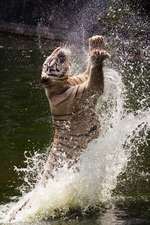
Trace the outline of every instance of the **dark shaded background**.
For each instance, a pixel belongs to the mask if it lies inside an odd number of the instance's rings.
[[[70,17],[71,12],[72,14],[73,15],[78,14],[79,11],[87,4],[88,0],[69,0],[71,1],[65,0],[36,0],[38,1],[32,0],[1,0],[0,3],[0,23],[20,23],[28,25],[36,25],[39,23],[43,23],[41,24],[48,25],[52,28],[57,26],[59,28],[67,28],[67,29],[71,26],[76,23],[76,21],[74,17]],[[136,9],[140,9],[142,14],[145,14],[150,15],[150,1],[148,0],[125,0],[128,2]],[[108,4],[110,0],[103,0],[99,1],[95,1],[101,3],[101,2],[105,3],[102,5],[104,5]]]

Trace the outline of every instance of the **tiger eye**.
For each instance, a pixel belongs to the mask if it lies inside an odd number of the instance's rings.
[[[60,63],[64,63],[66,59],[66,57],[63,53],[59,53],[58,58],[59,56]]]

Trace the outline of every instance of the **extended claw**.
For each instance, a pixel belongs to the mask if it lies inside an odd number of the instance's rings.
[[[110,58],[110,55],[107,51],[103,50],[95,49],[97,50],[93,50],[91,53],[91,60],[92,64],[97,64],[102,63],[105,59]]]

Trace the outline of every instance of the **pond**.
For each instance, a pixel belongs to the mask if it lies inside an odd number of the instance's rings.
[[[9,203],[21,194],[18,188],[23,183],[24,177],[19,176],[14,169],[14,166],[20,167],[24,167],[24,161],[25,159],[24,152],[31,153],[37,152],[41,153],[46,152],[46,148],[49,146],[51,137],[51,118],[47,101],[45,94],[39,83],[41,68],[45,56],[45,52],[48,53],[54,46],[55,48],[57,42],[44,41],[45,46],[47,46],[44,53],[38,38],[27,38],[19,36],[0,34],[0,76],[1,80],[0,91],[0,117],[1,121],[0,126],[0,206],[1,204],[0,211],[6,203]],[[114,204],[113,202],[101,212],[85,217],[71,216],[69,219],[51,220],[33,223],[46,225],[50,224],[61,225],[67,224],[68,225],[112,225],[139,224],[141,225],[150,224],[149,213],[149,203],[135,201],[134,204]]]

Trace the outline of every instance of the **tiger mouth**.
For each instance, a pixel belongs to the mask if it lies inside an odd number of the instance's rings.
[[[65,79],[67,79],[65,78],[69,76],[65,76],[63,73],[61,76],[58,76],[58,74],[48,74],[48,75],[41,77],[41,84],[46,85],[48,85],[52,77],[53,78],[56,80],[60,80]]]
[[[60,77],[64,75],[61,75],[61,74],[59,70],[52,70],[46,74],[49,76],[54,77]]]
[[[49,83],[49,77],[44,76],[42,77],[41,78],[41,82],[40,80],[41,84],[46,85]]]

